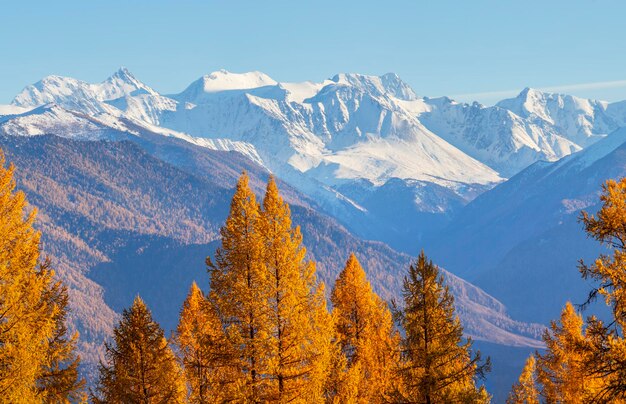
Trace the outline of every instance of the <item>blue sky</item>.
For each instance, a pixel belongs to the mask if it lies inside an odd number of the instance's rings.
[[[392,71],[397,73],[421,95],[432,96],[449,95],[465,101],[476,99],[487,104],[512,95],[527,86],[610,100],[626,99],[626,44],[623,26],[626,15],[626,1],[501,1],[326,1],[169,1],[145,0],[13,1],[0,4],[0,103],[8,103],[24,86],[50,74],[64,75],[95,82],[103,80],[121,65],[126,66],[140,79],[163,93],[176,93],[202,75],[222,68],[236,72],[261,70],[279,81],[323,80],[339,72],[357,72],[377,75]]]

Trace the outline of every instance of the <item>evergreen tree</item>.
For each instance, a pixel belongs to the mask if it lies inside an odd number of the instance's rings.
[[[602,207],[596,216],[583,212],[581,218],[588,235],[614,251],[612,255],[601,254],[591,266],[580,262],[580,270],[583,278],[597,281],[600,285],[591,291],[588,302],[593,300],[598,296],[604,297],[606,304],[611,308],[613,319],[607,326],[594,320],[587,332],[594,343],[593,357],[587,364],[589,371],[606,383],[595,395],[597,400],[626,400],[626,230],[626,177],[619,181],[609,180],[602,186],[603,192],[601,196]]]
[[[54,274],[47,261],[40,265],[40,234],[33,228],[36,212],[33,208],[27,215],[28,206],[23,192],[16,192],[13,176],[14,166],[5,167],[5,157],[0,150],[0,402],[30,402],[54,401],[65,402],[79,395],[80,384],[74,371],[76,367],[73,342],[65,339],[65,316],[67,301],[65,289],[54,281]]]
[[[404,330],[405,336],[401,342],[402,362],[398,370],[403,382],[397,394],[400,402],[422,403],[467,402],[489,402],[489,396],[483,387],[477,387],[476,379],[483,376],[490,366],[488,359],[483,365],[479,352],[472,354],[470,338],[464,341],[462,327],[458,318],[455,314],[453,297],[446,286],[437,266],[428,260],[422,250],[415,264],[410,266],[408,276],[404,279],[403,291],[404,305],[402,309],[395,308],[394,313],[397,320]]]
[[[563,310],[559,324],[553,321],[549,330],[544,333],[543,339],[546,345],[546,350],[544,354],[537,354],[537,376],[542,388],[541,394],[547,402],[553,402],[582,403],[584,399],[590,400],[602,381],[587,375],[587,363],[591,358],[592,348],[583,330],[583,319],[575,310],[572,304],[568,302]]]
[[[536,365],[535,355],[530,355],[526,362],[518,380],[518,382],[513,385],[512,390],[507,400],[507,404],[539,404],[539,391],[537,386]]]
[[[347,375],[344,382],[352,386],[345,389],[352,398],[345,401],[374,403],[388,401],[388,394],[392,391],[395,381],[392,372],[396,363],[396,356],[399,351],[399,336],[393,327],[392,317],[387,304],[374,293],[359,262],[354,254],[351,254],[343,271],[339,274],[332,292],[331,298],[337,333],[341,350],[347,360]]]
[[[264,297],[267,303],[268,313],[267,321],[271,344],[265,355],[269,365],[266,376],[271,382],[271,388],[263,398],[271,401],[283,403],[292,402],[322,402],[331,359],[332,319],[327,310],[323,284],[318,284],[315,275],[315,263],[305,260],[306,251],[302,245],[302,238],[299,227],[292,227],[290,209],[279,194],[274,178],[270,177],[265,194],[259,227],[261,238],[263,242],[262,256],[267,282]]]
[[[267,296],[269,288],[267,272],[263,264],[263,242],[258,230],[260,209],[255,196],[249,187],[249,178],[244,171],[238,182],[231,203],[229,216],[221,230],[222,243],[216,252],[215,264],[207,257],[207,262],[211,276],[211,290],[209,298],[216,308],[231,344],[237,348],[238,357],[233,365],[241,370],[232,383],[241,387],[238,395],[230,398],[257,402],[268,392],[270,381],[267,377],[271,334]]]
[[[113,344],[105,344],[107,363],[101,363],[99,371],[100,373],[96,391],[92,398],[95,403],[131,404],[136,403],[148,404],[183,403],[185,399],[185,386],[181,370],[160,326],[153,320],[150,312],[140,297],[136,297],[131,308],[123,311],[122,318],[114,331]]]
[[[180,319],[176,333],[176,341],[180,353],[189,392],[189,402],[194,403],[220,402],[234,395],[232,381],[237,370],[232,364],[234,358],[233,351],[228,342],[220,321],[215,310],[194,282],[181,310]]]

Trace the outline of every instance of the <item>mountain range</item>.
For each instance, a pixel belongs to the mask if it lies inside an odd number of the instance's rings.
[[[168,331],[174,327],[179,307],[191,281],[207,286],[203,258],[214,251],[237,176],[244,170],[250,173],[257,194],[270,172],[278,176],[283,193],[292,206],[295,223],[301,224],[310,256],[317,261],[320,278],[331,285],[349,251],[356,251],[376,289],[386,300],[397,296],[410,257],[423,247],[444,269],[466,331],[496,354],[495,362],[512,374],[493,376],[506,390],[521,365],[504,359],[503,347],[517,347],[524,355],[512,355],[518,362],[530,349],[541,348],[539,337],[547,320],[555,318],[566,299],[584,299],[586,287],[576,272],[576,259],[593,257],[600,248],[586,239],[576,219],[581,209],[596,210],[601,181],[625,174],[626,102],[610,103],[525,89],[516,97],[488,106],[420,96],[395,74],[376,76],[342,73],[322,82],[281,83],[260,72],[237,74],[221,70],[201,77],[178,94],[162,95],[123,67],[98,85],[54,75],[26,87],[9,105],[0,105],[0,146],[16,165],[19,185],[39,210],[45,250],[70,286],[73,304],[72,323],[81,333],[81,353],[92,366],[119,312],[140,292]]]

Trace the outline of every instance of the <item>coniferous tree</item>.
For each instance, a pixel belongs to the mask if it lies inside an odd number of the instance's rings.
[[[453,297],[446,286],[437,266],[428,260],[422,250],[415,264],[411,265],[403,286],[404,307],[400,309],[395,306],[394,315],[406,334],[401,342],[402,361],[398,370],[402,381],[401,388],[396,392],[398,401],[418,403],[463,402],[489,402],[489,396],[484,388],[476,386],[476,379],[483,376],[490,366],[489,361],[481,363],[480,352],[472,353],[470,339],[464,340],[462,327],[458,318],[455,314]]]
[[[33,208],[27,215],[28,206],[23,192],[15,192],[15,182],[13,178],[13,165],[6,169],[4,156],[0,150],[0,402],[26,402],[33,403],[51,401],[65,402],[79,397],[81,384],[75,371],[78,364],[75,359],[73,341],[66,339],[64,325],[67,302],[66,292],[62,285],[54,280],[54,271],[50,269],[47,261],[40,264],[40,234],[33,228],[36,212]]]
[[[601,380],[587,374],[587,363],[592,357],[592,347],[583,330],[583,319],[575,310],[572,304],[568,302],[561,315],[560,322],[553,321],[549,330],[544,333],[543,339],[546,345],[546,350],[544,354],[537,354],[537,376],[541,387],[541,394],[547,402],[564,402],[571,403],[582,402],[586,399],[590,400],[601,384]]]
[[[394,330],[391,313],[386,303],[373,292],[364,272],[355,255],[351,254],[344,269],[339,275],[334,286],[331,297],[337,333],[341,350],[347,361],[347,374],[344,382],[351,386],[345,389],[351,397],[345,401],[374,403],[387,401],[395,383],[393,375],[399,351],[399,334]]]
[[[181,403],[185,402],[185,387],[182,372],[160,326],[153,320],[150,312],[140,297],[136,297],[131,308],[123,311],[122,318],[114,331],[112,344],[105,344],[107,362],[100,365],[96,394],[92,394],[92,400],[97,403],[129,404],[133,403],[152,404]]]
[[[267,354],[271,346],[267,296],[269,287],[267,272],[263,264],[263,243],[258,229],[259,223],[260,209],[255,196],[249,186],[249,178],[244,171],[238,182],[231,203],[229,216],[221,230],[222,243],[216,252],[214,263],[207,257],[211,278],[211,291],[208,297],[216,307],[230,343],[237,348],[237,363],[231,364],[241,370],[231,382],[241,388],[236,396],[230,398],[258,402],[270,389],[270,381],[266,376],[269,366]]]
[[[289,402],[322,402],[324,398],[324,389],[329,370],[331,359],[332,318],[327,310],[323,284],[318,284],[315,274],[315,263],[305,260],[306,251],[302,245],[302,238],[299,227],[292,227],[290,209],[279,194],[274,178],[270,177],[263,202],[259,231],[263,242],[263,267],[268,281],[265,298],[267,303],[269,332],[271,345],[266,353],[269,366],[267,376],[271,381],[270,390],[265,396],[267,400],[284,403]]]
[[[232,390],[237,388],[232,384],[233,376],[238,370],[232,365],[234,357],[232,348],[229,344],[216,311],[194,282],[181,310],[180,318],[176,333],[176,340],[184,370],[189,393],[188,401],[193,403],[221,402],[234,395]]]
[[[537,384],[536,365],[536,360],[534,355],[530,355],[526,362],[518,380],[518,382],[513,385],[512,390],[507,400],[507,404],[539,404],[539,392]]]
[[[69,336],[66,324],[68,310],[69,298],[67,287],[58,281],[50,285],[45,294],[45,298],[50,307],[55,307],[54,317],[55,327],[52,335],[48,340],[48,347],[42,371],[39,375],[37,381],[39,398],[44,402],[65,403],[86,401],[85,387],[85,380],[79,377],[79,369],[80,359],[76,353],[76,343],[78,339],[78,333]],[[45,269],[50,265],[47,259],[42,265]]]
[[[626,177],[619,181],[609,180],[602,186],[603,192],[601,196],[602,207],[596,216],[583,212],[581,218],[588,235],[614,251],[612,255],[601,254],[592,265],[586,265],[581,261],[579,268],[583,278],[597,281],[600,285],[591,291],[588,302],[599,296],[604,297],[606,304],[611,308],[613,320],[606,326],[601,322],[594,319],[586,332],[593,342],[592,359],[587,362],[588,372],[605,381],[604,386],[593,396],[596,401],[626,400],[626,232]]]

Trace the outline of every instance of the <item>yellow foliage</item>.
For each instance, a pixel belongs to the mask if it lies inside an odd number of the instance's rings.
[[[188,402],[195,403],[220,402],[233,395],[233,380],[236,380],[237,369],[233,366],[233,349],[228,343],[218,316],[211,304],[194,282],[181,310],[180,318],[176,333],[176,341],[184,370],[189,393]]]
[[[244,173],[239,180],[231,205],[230,213],[222,230],[222,246],[217,250],[215,263],[207,259],[211,272],[211,292],[209,296],[220,316],[230,345],[235,348],[240,376],[234,383],[241,389],[229,399],[250,402],[276,402],[311,403],[324,401],[326,381],[330,372],[332,359],[331,352],[332,318],[327,311],[323,284],[317,283],[314,263],[306,260],[300,229],[292,226],[289,207],[280,196],[274,179],[270,177],[261,211],[248,184],[248,176]]]
[[[593,264],[588,266],[581,262],[580,270],[583,277],[598,282],[599,286],[593,289],[590,295],[590,301],[598,295],[604,297],[606,303],[611,309],[613,317],[612,326],[606,328],[600,321],[591,320],[587,332],[593,343],[590,349],[593,354],[587,364],[588,372],[604,381],[604,386],[594,396],[601,400],[626,400],[626,350],[624,341],[626,329],[626,177],[619,181],[609,180],[602,186],[603,192],[601,196],[602,207],[596,216],[583,212],[581,219],[589,236],[594,238],[606,246],[613,249],[613,256],[603,254],[598,257]]]
[[[66,402],[70,397],[79,398],[80,383],[75,372],[65,370],[62,363],[73,358],[74,343],[65,339],[65,291],[60,284],[54,281],[54,273],[46,262],[40,266],[39,233],[33,229],[36,212],[32,210],[26,215],[27,205],[25,195],[21,192],[15,192],[15,182],[13,178],[13,165],[6,169],[4,156],[0,150],[0,402],[15,403],[34,403],[46,401]],[[77,361],[69,366],[77,366]]]
[[[592,397],[602,381],[587,374],[588,363],[592,358],[592,348],[589,340],[583,332],[583,319],[575,310],[572,304],[568,302],[563,310],[559,324],[553,321],[549,331],[546,331],[543,337],[546,347],[545,355],[538,354],[537,373],[539,382],[542,386],[542,396],[549,402],[583,403],[586,397]]]
[[[260,217],[260,209],[255,196],[250,188],[248,175],[244,172],[238,182],[231,203],[230,212],[225,224],[221,229],[222,245],[216,252],[215,263],[207,259],[211,274],[211,289],[209,297],[219,313],[226,333],[231,345],[237,348],[237,363],[232,364],[241,370],[237,379],[232,382],[241,388],[236,398],[259,401],[268,388],[269,380],[262,376],[268,372],[268,362],[267,353],[271,345],[267,304],[268,278],[263,263],[263,244],[258,230]]]
[[[113,344],[105,344],[107,362],[100,365],[97,394],[92,396],[92,401],[96,403],[119,404],[131,403],[162,404],[169,403],[176,404],[185,402],[185,386],[182,372],[160,326],[153,320],[150,312],[142,300],[136,297],[131,308],[123,311],[121,320],[114,330]]]
[[[399,336],[393,327],[392,317],[386,303],[373,292],[364,272],[355,255],[351,254],[343,271],[339,274],[332,292],[331,298],[336,326],[336,331],[341,349],[347,360],[347,374],[343,383],[348,387],[341,387],[348,396],[345,401],[368,403],[386,402],[397,383],[393,374],[399,352]]]
[[[512,390],[507,400],[507,404],[539,404],[539,393],[536,381],[537,378],[536,373],[536,363],[535,356],[531,355],[527,360],[519,378],[517,383],[513,385]]]

